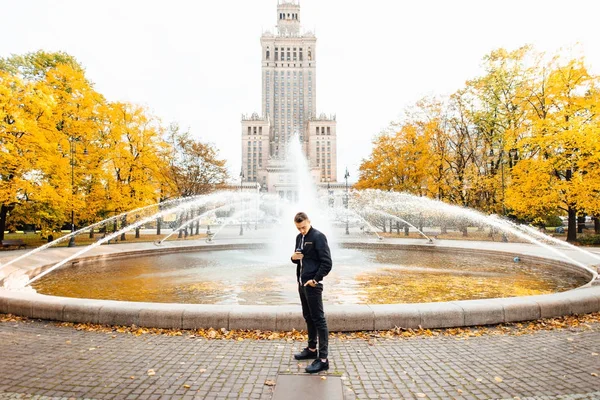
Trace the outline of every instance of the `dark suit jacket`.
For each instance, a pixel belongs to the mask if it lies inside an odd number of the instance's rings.
[[[292,260],[292,262],[298,265],[296,273],[297,279],[300,279],[303,284],[313,279],[319,282],[332,270],[332,262],[331,255],[326,236],[321,232],[311,226],[304,239],[304,246],[302,250],[304,257],[301,264],[298,260]],[[296,238],[296,245],[294,250],[299,249],[301,245],[302,235],[298,234]]]

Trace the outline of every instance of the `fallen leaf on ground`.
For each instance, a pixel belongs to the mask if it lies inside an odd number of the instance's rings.
[[[332,337],[340,340],[361,339],[368,341],[375,338],[384,340],[395,338],[407,339],[418,336],[432,337],[439,336],[453,336],[465,338],[476,337],[487,335],[518,335],[533,334],[539,331],[574,329],[583,330],[598,329],[591,325],[600,323],[600,312],[581,315],[573,315],[519,323],[509,323],[494,325],[487,327],[446,328],[442,329],[425,329],[421,327],[414,329],[397,327],[386,331],[380,331],[343,333],[331,332]],[[199,339],[235,340],[239,338],[255,340],[283,340],[289,343],[296,341],[305,342],[308,337],[306,332],[297,330],[276,332],[265,330],[230,330],[209,328],[183,331]],[[150,334],[172,336],[182,336],[182,330],[173,329],[151,328],[140,328],[136,326],[112,326],[84,323],[58,322],[54,324],[63,327],[70,327],[80,331],[105,332],[114,338],[119,334],[128,334],[137,336]],[[29,319],[8,314],[0,314],[0,322],[26,321]]]
[[[206,369],[200,369],[199,372],[202,373],[206,372]]]
[[[592,376],[596,377],[599,375],[596,373],[591,373]]]
[[[147,372],[148,377],[149,376],[152,376],[156,374],[156,373],[153,369],[149,369]]]
[[[422,393],[416,393],[416,396],[420,398],[425,398],[426,396],[426,394]]]
[[[266,380],[264,384],[267,386],[275,386],[276,382],[273,380]]]
[[[187,384],[184,384],[183,387],[187,389],[189,389],[191,386]]]
[[[499,382],[497,383],[503,382],[503,379],[500,377],[497,376],[494,378],[496,382]]]
[[[321,380],[325,380],[328,378],[325,376],[321,376]]]

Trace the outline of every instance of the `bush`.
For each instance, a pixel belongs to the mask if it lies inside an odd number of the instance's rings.
[[[589,235],[581,236],[577,239],[580,244],[585,245],[600,245],[600,235],[596,234],[592,235]]]
[[[563,225],[563,223],[561,219],[558,216],[554,215],[552,216],[547,216],[544,221],[545,226],[550,227],[559,227]]]

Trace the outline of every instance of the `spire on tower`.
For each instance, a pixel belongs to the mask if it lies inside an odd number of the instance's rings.
[[[300,31],[300,6],[298,0],[279,0],[277,8],[277,28],[280,34],[286,35],[288,34],[297,35]]]

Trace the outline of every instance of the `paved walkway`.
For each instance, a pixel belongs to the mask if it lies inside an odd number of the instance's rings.
[[[264,382],[276,379],[278,373],[300,373],[305,365],[292,360],[292,354],[304,345],[298,341],[212,340],[193,338],[187,333],[181,336],[151,335],[136,336],[124,333],[84,332],[45,321],[0,322],[0,399],[30,398],[39,399],[71,398],[108,399],[203,399],[270,399],[274,390]],[[600,324],[596,323],[587,327],[537,332],[519,336],[494,335],[466,338],[445,336],[382,340],[374,343],[359,339],[331,339],[331,374],[343,377],[346,399],[422,398],[435,399],[455,398],[460,399],[600,399]]]

